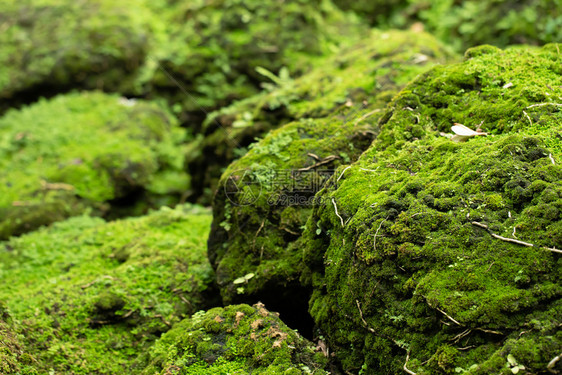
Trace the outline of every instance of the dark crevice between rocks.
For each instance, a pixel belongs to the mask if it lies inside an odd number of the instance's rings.
[[[279,313],[280,319],[289,327],[296,330],[305,338],[312,341],[314,338],[314,322],[308,311],[309,301],[311,294],[311,289],[304,287],[297,282],[295,282],[284,286],[274,285],[268,288],[264,288],[261,292],[249,296],[245,296],[239,300],[233,302],[236,303],[246,303],[252,305],[259,302],[263,303],[268,310]]]

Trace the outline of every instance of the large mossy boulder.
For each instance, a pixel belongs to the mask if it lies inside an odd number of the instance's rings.
[[[139,67],[143,64],[148,51],[150,32],[147,22],[150,16],[139,1],[135,1],[135,11],[131,12],[131,5],[108,0],[89,0],[80,2],[51,0],[4,0],[0,5],[0,99],[0,111],[5,110],[7,105],[16,105],[34,101],[43,95],[50,95],[74,88],[100,89],[124,92],[131,92],[132,84]]]
[[[399,31],[380,32],[375,30],[366,34],[360,42],[350,47],[343,48],[336,54],[319,62],[315,68],[300,78],[293,79],[285,73],[278,76],[267,75],[269,81],[264,92],[210,114],[203,126],[202,135],[192,143],[188,157],[188,166],[193,178],[194,195],[203,195],[203,201],[208,200],[215,188],[223,170],[230,162],[244,154],[248,146],[271,130],[295,120],[326,117],[333,113],[346,113],[347,117],[366,108],[381,110],[401,88],[417,75],[427,70],[433,65],[455,58],[444,46],[428,34]]]
[[[146,207],[146,200],[155,205],[173,202],[188,189],[189,180],[183,169],[183,154],[180,144],[186,136],[171,115],[165,110],[154,104],[94,92],[59,96],[50,100],[44,100],[18,111],[14,110],[0,118],[0,223],[0,239],[30,231],[40,226],[91,210],[93,214],[115,215],[141,213]],[[137,204],[142,197],[146,198],[141,205]]]
[[[281,314],[282,319],[296,327],[305,327],[308,323],[306,313],[310,290],[300,283],[303,266],[301,235],[312,208],[316,203],[313,198],[339,166],[354,162],[367,149],[378,132],[377,122],[384,112],[385,106],[401,86],[448,55],[434,39],[424,33],[417,37],[409,32],[375,33],[374,37],[343,55],[339,64],[335,61],[324,69],[320,68],[299,80],[291,87],[278,89],[258,99],[270,104],[286,96],[287,117],[301,118],[272,131],[261,142],[250,144],[248,153],[228,166],[218,184],[213,203],[214,220],[209,243],[209,258],[217,273],[217,282],[220,287],[224,303],[262,301]],[[255,119],[250,121],[245,129],[234,127],[239,137],[275,128],[279,122],[266,123],[267,110],[256,106]],[[215,134],[224,135],[219,128]]]
[[[166,208],[144,217],[106,223],[101,219],[84,216],[77,217],[0,244],[0,301],[4,301],[15,319],[21,322],[20,344],[36,358],[36,366],[40,373],[67,374],[119,374],[140,372],[132,363],[164,332],[177,322],[201,309],[213,307],[216,302],[213,271],[207,260],[205,242],[207,238],[211,219],[209,210],[192,206],[180,206],[175,209]]]
[[[352,373],[393,374],[407,370],[419,374],[545,373],[550,362],[551,370],[560,370],[560,363],[551,362],[562,350],[562,263],[560,251],[562,247],[562,100],[560,46],[550,45],[542,49],[516,48],[503,51],[489,46],[468,50],[463,63],[436,67],[410,84],[398,95],[379,123],[381,133],[359,160],[349,168],[339,168],[334,178],[316,198],[336,203],[316,206],[303,236],[304,259],[312,272],[301,280],[311,280],[314,289],[309,311],[346,372]],[[463,138],[466,142],[456,143],[447,136],[456,122],[489,134]]]
[[[261,91],[261,83],[269,80],[257,70],[266,71],[276,75],[284,66],[294,74],[301,73],[309,68],[317,58],[333,51],[336,46],[358,38],[363,28],[357,19],[341,11],[328,0],[264,0],[215,0],[211,1],[185,1],[174,4],[175,14],[170,16],[170,23],[165,40],[154,48],[153,56],[147,61],[147,68],[144,72],[145,93],[151,97],[163,97],[173,104],[183,123],[193,128],[199,129],[207,111],[219,108],[236,100],[251,96]]]
[[[252,373],[298,375],[313,374],[317,375],[326,374],[327,361],[320,349],[284,324],[275,313],[268,311],[263,304],[250,305],[231,305],[224,308],[215,308],[208,311],[201,311],[179,323],[162,337],[150,350],[150,364],[141,374],[146,375],[169,374],[180,375],[194,374],[201,375],[230,374],[248,374]]]

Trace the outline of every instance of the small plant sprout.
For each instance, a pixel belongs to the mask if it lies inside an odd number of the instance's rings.
[[[506,367],[510,368],[511,372],[514,374],[518,374],[521,370],[525,370],[525,366],[518,364],[515,358],[512,354],[510,354],[507,356],[507,360]]]
[[[249,273],[242,277],[240,277],[238,278],[233,281],[233,284],[237,285],[246,283],[256,275],[253,273]]]
[[[454,123],[451,129],[455,134],[451,139],[456,142],[466,142],[469,138],[477,136],[487,136],[488,134],[480,130],[481,123],[476,131],[469,128],[462,124]]]

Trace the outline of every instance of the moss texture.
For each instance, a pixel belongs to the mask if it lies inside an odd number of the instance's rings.
[[[142,212],[142,206],[134,207],[137,198],[144,196],[155,205],[174,202],[174,198],[187,190],[189,181],[183,169],[182,147],[178,144],[185,140],[185,134],[167,111],[153,104],[93,92],[60,96],[48,101],[44,100],[18,111],[13,110],[0,119],[0,239],[23,233],[49,223],[93,209],[95,214],[118,214]]]
[[[158,337],[175,323],[201,309],[213,306],[213,272],[206,258],[205,244],[211,219],[209,211],[195,206],[181,206],[173,210],[166,208],[142,218],[104,223],[102,219],[83,216],[77,217],[0,244],[0,298],[11,311],[14,318],[21,322],[21,345],[34,356],[40,373],[63,374],[105,374],[138,373],[141,369],[132,364]]]
[[[247,151],[247,147],[269,131],[292,121],[304,118],[323,118],[353,106],[349,113],[356,113],[368,107],[373,110],[380,109],[409,81],[435,64],[452,59],[452,54],[429,34],[397,31],[373,31],[366,34],[362,41],[351,47],[347,47],[318,64],[316,68],[299,78],[293,79],[286,72],[277,76],[267,74],[269,80],[265,92],[210,114],[204,124],[202,134],[190,147],[188,166],[194,178],[195,195],[203,194],[207,200],[216,185],[224,167]]]
[[[26,352],[21,342],[21,336],[19,333],[19,328],[12,319],[8,311],[4,305],[0,302],[0,373],[6,375],[34,375],[38,373],[34,367],[35,359]]]
[[[401,373],[408,357],[407,368],[419,374],[460,373],[479,374],[523,372],[522,365],[528,373],[543,373],[550,360],[562,351],[562,333],[560,329],[561,265],[560,255],[546,248],[562,248],[560,212],[562,207],[562,156],[560,63],[559,46],[549,45],[542,49],[516,48],[503,51],[493,47],[485,46],[467,51],[464,63],[434,68],[411,83],[397,96],[379,123],[381,131],[374,143],[351,168],[335,172],[342,177],[336,186],[329,186],[316,197],[336,201],[340,218],[330,204],[316,206],[303,237],[304,257],[312,272],[302,278],[303,282],[313,281],[314,293],[310,303],[310,312],[346,371],[383,374]],[[462,123],[474,129],[479,125],[489,136],[474,137],[465,143],[456,143],[439,133],[449,133],[453,123]],[[533,247],[522,246],[494,237],[490,233],[531,243]]]
[[[326,374],[326,360],[313,344],[285,325],[276,314],[266,310],[263,304],[250,305],[233,305],[199,312],[178,324],[158,341],[150,351],[151,364],[141,373],[145,375],[166,374],[192,374],[203,375],[248,373],[271,374]]]
[[[342,12],[328,0],[315,0],[311,1],[297,0],[284,1],[274,0],[214,0],[210,1],[188,1],[176,3],[163,41],[154,47],[154,53],[143,73],[146,93],[152,97],[164,97],[173,103],[182,123],[194,128],[199,128],[206,111],[218,108],[239,99],[246,98],[259,92],[262,83],[268,79],[258,72],[257,67],[276,74],[285,66],[295,75],[307,69],[316,58],[326,53],[331,53],[336,46],[358,37],[363,28],[356,19]]]
[[[71,87],[78,87],[126,92],[130,92],[138,68],[143,64],[148,50],[150,32],[147,23],[150,16],[139,0],[126,6],[117,2],[102,0],[90,0],[82,2],[51,0],[5,0],[0,5],[0,23],[2,27],[0,35],[0,111],[5,110],[6,103],[12,105],[31,102],[42,96],[64,91]],[[135,12],[131,12],[130,6],[135,6]]]

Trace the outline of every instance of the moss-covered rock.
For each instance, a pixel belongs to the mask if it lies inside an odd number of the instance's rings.
[[[288,1],[270,0],[215,0],[211,1],[185,1],[174,4],[175,15],[171,17],[165,40],[157,45],[144,73],[146,94],[150,96],[164,97],[174,104],[182,122],[193,128],[199,128],[206,112],[252,95],[261,91],[261,83],[269,80],[255,69],[258,68],[276,74],[285,66],[295,75],[307,69],[315,58],[332,52],[336,45],[344,44],[350,39],[357,39],[362,28],[357,20],[344,13],[327,0],[292,0]]]
[[[119,374],[140,372],[131,365],[139,354],[143,353],[161,333],[167,331],[173,324],[203,308],[212,307],[216,301],[213,284],[214,276],[206,257],[206,242],[211,218],[208,210],[192,206],[181,206],[173,210],[166,208],[145,217],[105,223],[101,219],[84,216],[77,217],[0,244],[0,300],[5,301],[15,319],[21,321],[22,332],[20,340],[28,352],[35,356],[40,373],[69,374]]]
[[[162,337],[150,350],[151,364],[141,373],[145,375],[166,374],[188,374],[207,375],[235,373],[284,374],[326,374],[326,360],[313,344],[288,327],[279,319],[278,314],[268,311],[263,304],[250,305],[233,305],[222,308],[215,308],[206,312],[201,311],[179,323]]]
[[[178,145],[185,139],[185,134],[166,110],[152,104],[99,93],[83,93],[60,96],[48,101],[42,101],[21,110],[8,112],[0,121],[0,235],[0,239],[23,233],[49,223],[82,213],[91,208],[98,214],[112,214],[142,212],[143,207],[134,207],[140,197],[145,197],[155,205],[172,202],[188,188],[189,180],[183,169],[182,148]]]
[[[21,343],[18,328],[4,305],[0,301],[0,373],[4,375],[34,375],[38,374],[34,366],[35,359],[27,353]]]
[[[562,333],[560,321],[562,262],[556,250],[562,248],[562,136],[559,125],[562,120],[561,56],[557,52],[558,46],[551,45],[539,50],[518,48],[503,51],[489,46],[469,50],[463,63],[435,68],[418,78],[400,93],[379,122],[380,134],[370,147],[353,166],[336,171],[339,181],[333,181],[316,199],[333,200],[336,205],[316,205],[303,236],[304,258],[311,271],[302,281],[312,280],[314,290],[310,305],[310,312],[346,371],[383,374],[400,373],[405,367],[418,374],[508,374],[518,372],[543,373],[549,362],[562,351]],[[490,135],[474,137],[463,143],[456,143],[439,133],[449,133],[453,123],[462,123],[474,129],[479,126]],[[523,241],[534,246],[517,245],[514,240]]]
[[[188,166],[194,178],[194,191],[196,195],[204,194],[204,199],[208,199],[215,187],[224,167],[247,151],[247,147],[269,131],[289,122],[305,118],[321,118],[350,107],[355,108],[351,112],[358,112],[366,108],[380,111],[401,88],[418,74],[427,70],[435,64],[453,58],[452,54],[429,34],[397,31],[373,31],[366,34],[362,41],[352,47],[344,48],[334,56],[326,59],[304,76],[294,79],[282,74],[277,77],[268,74],[270,81],[265,92],[210,114],[204,124],[202,134],[190,147],[192,151],[189,157]]]
[[[150,37],[150,30],[147,26],[150,15],[142,6],[141,0],[125,5],[115,1],[99,0],[90,0],[81,2],[50,0],[5,0],[0,5],[0,83],[0,111],[5,110],[7,105],[14,105],[31,102],[43,95],[50,95],[75,88],[101,89],[124,92],[131,92],[132,82],[138,69],[144,62],[148,49]],[[130,10],[134,6],[135,11]]]
[[[422,27],[440,39],[460,50],[486,43],[502,47],[513,44],[528,44],[541,45],[546,43],[559,42],[562,38],[562,2],[558,0],[468,0],[461,1],[447,0],[400,0],[382,1],[362,0],[350,2],[342,0],[335,0],[335,3],[343,9],[353,10],[377,27],[403,27],[414,24],[416,28]]]
[[[562,2],[558,0],[484,0],[453,1],[449,0],[428,1],[424,0],[413,0],[408,11],[410,17],[419,19],[426,25],[427,30],[443,40],[460,49],[488,43],[503,47],[510,44],[540,44],[558,42],[562,39]]]

